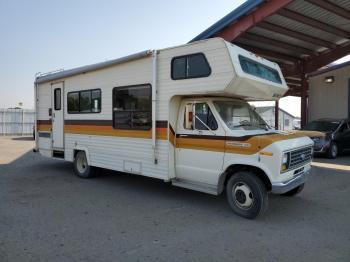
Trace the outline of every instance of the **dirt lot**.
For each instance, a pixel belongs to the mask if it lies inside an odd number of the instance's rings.
[[[22,138],[0,138],[0,261],[61,261],[227,261],[350,261],[350,182],[349,157],[342,157],[335,161],[316,159],[306,188],[300,195],[294,198],[271,196],[269,209],[265,215],[253,221],[244,219],[234,215],[229,208],[224,196],[216,197],[175,187],[158,180],[106,171],[95,179],[85,180],[74,177],[71,163],[47,159],[30,151],[34,141]]]

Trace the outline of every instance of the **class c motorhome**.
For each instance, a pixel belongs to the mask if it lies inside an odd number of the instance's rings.
[[[77,175],[84,178],[92,177],[98,167],[161,179],[177,186],[217,195],[226,192],[229,204],[235,213],[247,218],[254,218],[266,209],[268,202],[268,193],[294,195],[302,190],[310,169],[313,143],[310,138],[294,133],[284,133],[271,129],[246,101],[261,100],[279,100],[288,89],[278,65],[218,38],[213,39],[160,50],[146,51],[122,58],[69,70],[37,76],[35,82],[36,112],[36,151],[47,157],[60,158],[74,163],[74,170]]]

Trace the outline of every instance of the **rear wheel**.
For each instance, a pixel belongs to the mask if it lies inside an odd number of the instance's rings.
[[[88,163],[86,155],[84,151],[79,151],[76,155],[74,161],[74,172],[78,177],[85,178],[89,178],[94,176],[96,171],[96,169],[95,168],[88,165]]]
[[[329,149],[327,153],[328,158],[335,159],[338,155],[338,146],[335,142],[331,142]]]
[[[301,185],[281,195],[286,196],[294,196],[300,193],[304,188],[304,184],[301,184]]]
[[[266,187],[264,184],[254,173],[246,171],[241,171],[231,176],[227,183],[226,188],[226,192],[228,201],[230,206],[235,213],[241,216],[249,219],[253,219],[264,212],[267,208],[268,204],[268,197]]]

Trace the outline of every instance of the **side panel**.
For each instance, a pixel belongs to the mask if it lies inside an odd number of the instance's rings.
[[[66,141],[65,156],[66,160],[72,161],[74,149],[84,147],[88,150],[90,165],[103,168],[130,173],[138,174],[166,180],[168,179],[168,142],[165,140],[158,140],[156,145],[157,147],[158,164],[154,164],[154,161],[152,153],[152,139],[146,139],[126,137],[100,136],[92,135],[72,134],[68,133],[66,136]],[[136,166],[138,168],[131,169]]]
[[[156,116],[157,124],[157,135],[156,152],[158,163],[154,164],[151,130],[128,130],[114,129],[112,113],[113,109],[113,88],[123,86],[147,84],[152,84],[152,59],[148,57],[112,67],[65,79],[65,90],[64,94],[65,112],[65,160],[69,161],[73,161],[74,157],[74,150],[81,148],[87,148],[90,165],[104,168],[158,178],[164,180],[168,180],[168,149],[169,143],[167,139],[167,135],[168,117],[160,119],[158,111]],[[101,113],[81,113],[69,114],[67,108],[67,93],[74,91],[90,90],[89,89],[101,89]]]

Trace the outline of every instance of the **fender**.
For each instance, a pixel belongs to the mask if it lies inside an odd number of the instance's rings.
[[[245,166],[258,169],[265,173],[265,174],[269,180],[270,184],[271,182],[271,177],[269,173],[267,168],[259,162],[254,162],[254,163],[250,161],[243,161],[235,162],[231,161],[226,163],[225,164],[223,171],[224,170],[219,176],[217,190],[218,194],[220,194],[222,193],[224,189],[225,183],[226,178],[229,173],[226,171],[230,168],[229,167],[237,165],[241,166]]]

